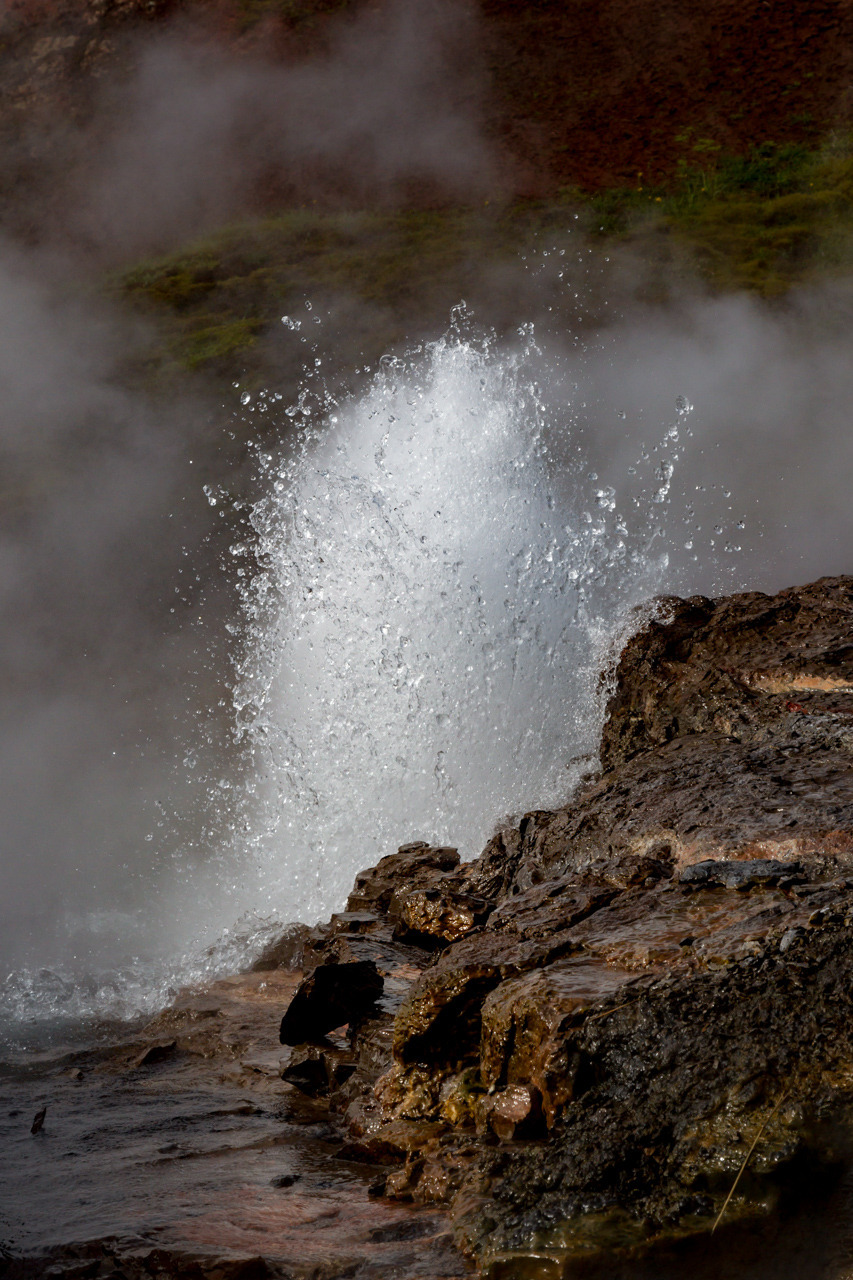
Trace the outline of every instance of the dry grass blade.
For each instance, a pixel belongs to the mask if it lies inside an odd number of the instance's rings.
[[[718,1215],[711,1229],[712,1236],[721,1221],[752,1155],[761,1137],[767,1126],[774,1117],[789,1094],[790,1090],[786,1090],[777,1101],[772,1110],[765,1118],[756,1134],[739,1170],[734,1182]]]
[[[588,1022],[606,1017],[615,1012],[637,1002],[636,1000],[630,1000],[590,1015],[584,1021]]]

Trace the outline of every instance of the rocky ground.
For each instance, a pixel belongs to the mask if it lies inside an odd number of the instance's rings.
[[[281,1012],[299,984],[299,973],[285,969],[236,975],[212,984],[204,991],[186,992],[149,1025],[99,1049],[30,1056],[22,1073],[5,1061],[0,1068],[0,1126],[3,1156],[0,1172],[0,1274],[7,1280],[52,1276],[72,1280],[339,1280],[459,1279],[472,1269],[454,1246],[445,1214],[371,1194],[379,1169],[344,1158],[340,1138],[329,1123],[326,1105],[281,1082],[283,1053],[277,1035]],[[40,1130],[30,1134],[36,1098],[47,1105]]]
[[[348,1271],[340,1240],[303,1268],[282,1261],[274,1224],[259,1275],[376,1276],[359,1217],[369,1202],[426,1224],[417,1257],[395,1275],[462,1275],[470,1264],[492,1280],[579,1276],[845,1276],[853,1260],[850,1222],[853,1157],[853,704],[853,578],[836,578],[777,594],[665,601],[621,654],[601,749],[601,768],[561,811],[532,813],[497,833],[477,862],[461,866],[455,850],[411,843],[359,876],[345,909],[320,929],[291,932],[236,984],[247,1001],[266,983],[279,1013],[285,1056],[273,1071],[272,1010],[266,997],[265,1037],[255,1038],[266,1089],[304,1098],[331,1127],[334,1159],[365,1171],[354,1194]],[[179,1064],[223,1054],[221,1000],[207,995],[187,997],[155,1022],[112,1069],[141,1066],[152,1052]],[[159,1274],[138,1246],[134,1262],[84,1274]],[[301,951],[302,980],[289,969]],[[8,1274],[35,1274],[20,1262]]]
[[[853,579],[834,579],[777,595],[664,601],[657,618],[628,643],[620,662],[601,749],[602,769],[562,811],[526,814],[518,828],[501,831],[475,864],[459,868],[453,851],[410,845],[358,879],[345,911],[306,943],[307,978],[281,1026],[285,1043],[313,1039],[315,1046],[295,1048],[284,1078],[328,1097],[354,1152],[394,1160],[384,1190],[391,1198],[448,1205],[462,1246],[491,1277],[527,1274],[574,1275],[578,1259],[635,1255],[724,1228],[787,1217],[808,1184],[828,1186],[847,1157],[851,1133],[850,924],[853,917],[853,723]],[[323,1032],[339,1021],[346,982],[352,982],[349,1058],[315,1047]],[[377,974],[385,981],[376,1014],[369,1010]]]

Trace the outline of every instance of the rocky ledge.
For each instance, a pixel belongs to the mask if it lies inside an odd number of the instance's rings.
[[[459,1246],[489,1278],[685,1274],[719,1276],[722,1252],[746,1275],[830,1275],[846,1245],[826,1224],[844,1191],[853,1151],[853,578],[832,578],[778,594],[665,600],[622,652],[601,746],[601,772],[589,778],[565,809],[530,814],[495,835],[477,862],[461,866],[456,850],[411,843],[359,876],[345,910],[304,937],[303,979],[281,1023],[281,1040],[291,1048],[282,1078],[327,1106],[348,1160],[381,1166],[372,1195],[447,1210]],[[275,949],[259,965],[277,966]]]

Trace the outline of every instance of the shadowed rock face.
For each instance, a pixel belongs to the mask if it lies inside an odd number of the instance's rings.
[[[781,1242],[743,1265],[743,1275],[829,1275],[826,1238],[819,1247],[790,1225],[812,1189],[830,1187],[853,1148],[853,579],[833,579],[778,594],[663,602],[657,618],[628,642],[620,661],[602,745],[602,770],[561,811],[532,813],[494,837],[478,862],[460,867],[449,851],[411,845],[359,878],[349,909],[312,937],[311,963],[374,962],[385,986],[372,1015],[349,1022],[351,1075],[328,1095],[354,1158],[389,1162],[386,1197],[449,1207],[459,1242],[491,1278],[587,1274],[664,1275],[670,1265],[713,1276],[742,1249],[741,1230],[772,1222]],[[707,1235],[722,1212],[711,1250]]]

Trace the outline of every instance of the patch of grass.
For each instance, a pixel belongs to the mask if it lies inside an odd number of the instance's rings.
[[[665,211],[674,232],[694,251],[704,276],[717,288],[747,288],[766,296],[781,294],[794,284],[819,274],[832,259],[834,270],[853,264],[849,251],[853,232],[853,154],[837,139],[829,151],[810,151],[800,146],[777,147],[769,142],[755,148],[745,157],[723,160],[715,174],[715,189],[686,207],[676,195],[665,202]]]
[[[797,283],[853,268],[853,142],[847,134],[830,136],[820,148],[762,143],[744,157],[724,157],[710,140],[686,138],[684,162],[669,187],[634,187],[590,194],[566,187],[551,201],[526,201],[507,206],[421,210],[325,212],[305,208],[225,228],[173,254],[141,264],[112,282],[114,289],[155,318],[163,342],[151,365],[174,370],[200,370],[230,377],[263,364],[264,343],[284,312],[312,301],[315,306],[349,300],[360,304],[349,334],[357,360],[362,336],[367,347],[393,343],[415,328],[446,323],[449,308],[465,296],[471,301],[492,268],[513,261],[532,243],[569,246],[569,228],[581,227],[605,250],[616,241],[626,244],[663,281],[685,266],[715,290],[747,289],[765,297],[780,295]]]
[[[784,293],[793,285],[827,272],[853,269],[853,140],[839,133],[814,150],[797,144],[760,143],[743,157],[723,156],[710,140],[680,136],[688,150],[670,187],[614,190],[587,198],[586,226],[595,234],[632,240],[642,254],[644,242],[664,231],[675,238],[710,287],[721,290],[746,289],[767,297]]]
[[[192,327],[177,345],[178,363],[193,371],[214,363],[230,362],[235,355],[244,355],[255,343],[261,324],[256,318],[227,321],[223,322],[214,316],[209,324],[199,323]]]
[[[777,145],[771,142],[766,142],[755,147],[745,156],[723,158],[715,177],[719,194],[726,191],[749,192],[763,199],[774,198],[797,190],[814,159],[806,147],[798,144]]]
[[[252,364],[259,334],[275,325],[285,311],[310,301],[318,307],[344,299],[361,303],[365,311],[388,318],[379,325],[384,338],[391,340],[394,319],[434,318],[445,325],[449,309],[473,286],[488,261],[512,256],[544,219],[540,207],[520,203],[509,210],[465,209],[334,213],[293,210],[276,217],[228,227],[174,254],[142,263],[113,281],[112,287],[156,320],[163,339],[158,357],[164,366],[198,369]],[[563,202],[554,216],[565,231],[567,211]]]

